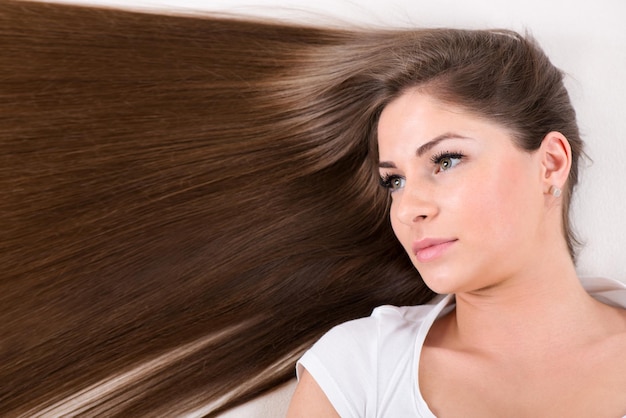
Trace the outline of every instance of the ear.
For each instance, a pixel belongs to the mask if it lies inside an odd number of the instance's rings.
[[[539,149],[541,160],[542,179],[544,183],[544,193],[552,193],[553,186],[563,190],[568,178],[572,161],[572,154],[569,142],[564,135],[556,131],[552,131],[545,136]]]

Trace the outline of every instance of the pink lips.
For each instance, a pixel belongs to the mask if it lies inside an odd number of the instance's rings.
[[[423,239],[416,242],[412,245],[412,250],[418,261],[423,263],[431,261],[442,255],[445,251],[457,241],[457,239]]]

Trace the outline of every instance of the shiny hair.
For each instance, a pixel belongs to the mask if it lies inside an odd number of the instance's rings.
[[[387,217],[390,196],[377,185],[375,142],[377,118],[383,107],[407,88],[427,83],[440,98],[458,103],[515,128],[524,144],[550,130],[561,130],[570,141],[578,139],[573,115],[558,72],[533,43],[509,32],[441,30],[375,30],[323,28],[213,16],[173,16],[84,7],[13,1],[0,2],[0,263],[3,272],[0,284],[0,381],[12,383],[0,386],[0,414],[12,416],[84,414],[165,416],[192,412],[212,416],[265,392],[294,377],[293,364],[305,349],[335,324],[367,314],[378,304],[422,304],[433,296],[393,236]]]
[[[367,108],[371,94],[350,79],[356,66],[341,55],[359,35],[355,32],[204,16],[171,16],[75,6],[2,1],[0,11],[0,306],[0,415],[53,416],[75,413],[129,416],[169,416],[199,410],[210,417],[293,378],[295,361],[309,345],[336,323],[368,314],[377,304],[419,304],[432,297],[391,232],[386,215],[387,195],[377,184],[368,157],[367,133],[374,123]]]

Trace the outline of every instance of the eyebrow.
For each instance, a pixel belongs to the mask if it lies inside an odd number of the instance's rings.
[[[472,139],[452,132],[448,132],[440,135],[434,138],[422,145],[416,150],[416,156],[421,157],[426,153],[438,144],[443,141],[451,139]],[[378,165],[379,168],[396,168],[395,163],[388,161],[381,161]]]

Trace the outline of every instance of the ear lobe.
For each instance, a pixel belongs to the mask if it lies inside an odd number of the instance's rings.
[[[566,137],[559,132],[554,131],[547,134],[544,138],[540,147],[542,170],[542,177],[545,183],[545,190],[548,194],[552,187],[563,188],[568,178],[572,161],[571,147]]]

